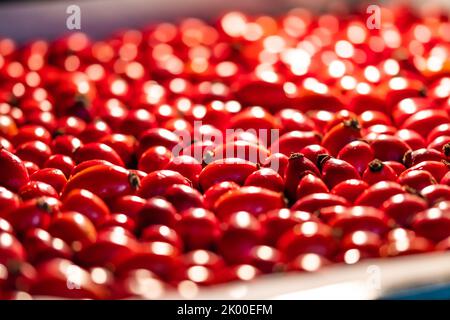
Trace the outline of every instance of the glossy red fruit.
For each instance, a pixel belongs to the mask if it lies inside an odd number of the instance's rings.
[[[324,182],[319,178],[312,174],[308,173],[303,176],[299,182],[296,193],[296,199],[299,199],[310,194],[317,193],[325,193],[329,192],[328,188]]]
[[[42,126],[34,125],[26,125],[21,127],[16,135],[14,135],[12,139],[12,143],[16,146],[18,146],[23,143],[31,141],[40,141],[48,145],[51,141],[51,135],[49,131]]]
[[[423,237],[418,236],[412,231],[407,231],[404,229],[398,228],[389,232],[388,237],[388,242],[380,248],[380,255],[383,257],[389,257],[411,255],[409,254],[427,253],[434,250],[434,246],[431,241]]]
[[[259,220],[261,224],[261,227],[263,232],[264,240],[271,245],[275,245],[280,237],[288,230],[294,226],[302,222],[309,221],[319,221],[317,217],[309,212],[301,211],[293,211],[286,208],[273,210],[259,216]]]
[[[127,215],[126,215],[122,213],[114,213],[109,215],[97,229],[100,230],[118,226],[130,231],[130,232],[134,232],[136,228],[136,224],[134,220]]]
[[[355,200],[354,204],[361,206],[370,206],[378,208],[389,198],[394,195],[399,194],[405,193],[405,192],[401,185],[395,182],[391,182],[381,181],[371,186],[366,190]]]
[[[345,206],[349,204],[345,198],[335,195],[327,193],[315,193],[304,197],[298,200],[291,208],[291,210],[295,210],[304,211],[308,212],[313,213],[322,208],[330,206],[341,205]]]
[[[432,149],[421,148],[413,151],[410,151],[406,152],[403,158],[403,163],[404,163],[406,167],[410,167],[424,161],[436,161],[438,162],[444,159],[443,154],[440,152],[436,150]]]
[[[173,171],[178,172],[186,178],[190,180],[193,186],[197,186],[198,184],[199,175],[202,170],[202,166],[200,162],[194,158],[190,156],[185,155],[181,155],[171,159],[164,168],[164,169]]]
[[[144,178],[142,180],[137,195],[143,198],[147,199],[155,196],[159,196],[164,194],[169,187],[175,184],[182,184],[187,186],[191,186],[191,182],[179,173],[171,170],[159,170],[150,173]]]
[[[350,120],[346,120],[330,129],[324,136],[321,145],[331,152],[329,153],[333,156],[337,156],[340,150],[348,143],[361,138],[361,129],[360,125],[356,119],[352,119]]]
[[[84,269],[74,264],[70,261],[65,259],[55,258],[39,265],[37,269],[37,280],[30,289],[30,294],[38,296],[49,296],[76,299],[106,299],[108,294],[105,287],[94,282],[88,272]]]
[[[164,225],[150,225],[142,230],[140,238],[141,241],[149,242],[150,241],[157,241],[166,242],[172,245],[182,251],[183,246],[183,242],[181,237],[175,230]]]
[[[27,231],[23,239],[23,244],[27,252],[28,256],[28,260],[34,264],[38,264],[51,259],[55,258],[72,259],[72,250],[62,239],[55,237],[51,235],[45,230],[38,228]]]
[[[51,147],[54,154],[61,154],[66,155],[72,157],[74,152],[80,147],[83,145],[81,141],[81,140],[74,136],[70,135],[61,135],[63,136],[59,136],[55,137],[51,144]]]
[[[346,109],[342,109],[332,114],[332,115],[330,120],[326,121],[326,124],[324,128],[325,132],[330,130],[335,126],[340,124],[344,121],[348,121],[356,118],[357,116],[355,113]]]
[[[146,204],[146,200],[138,196],[134,195],[126,195],[117,198],[111,201],[110,201],[109,205],[112,212],[121,212],[131,217],[134,221],[137,215],[137,214],[142,208]]]
[[[96,120],[93,122],[89,123],[86,127],[78,136],[83,143],[90,143],[97,142],[104,137],[111,134],[112,130],[106,122],[102,120]]]
[[[275,115],[278,120],[280,124],[282,134],[287,132],[299,130],[297,131],[311,131],[315,130],[315,123],[303,113],[295,109],[286,108],[281,110]]]
[[[41,228],[46,229],[50,222],[52,216],[59,212],[61,205],[60,201],[54,198],[48,197],[41,197],[25,201],[15,210],[10,212],[7,218],[14,228],[17,233],[23,233],[33,228]]]
[[[240,187],[237,183],[229,181],[223,181],[225,182],[220,182],[210,187],[204,194],[204,200],[205,206],[206,208],[212,210],[216,202],[222,195],[231,190],[235,190],[240,188]]]
[[[255,163],[263,163],[270,154],[270,151],[260,144],[255,144],[244,141],[236,141],[234,142],[227,142],[224,144],[219,144],[212,152],[212,159],[215,160],[227,158],[238,158],[246,160]]]
[[[377,159],[375,159],[369,163],[367,168],[362,175],[362,179],[370,185],[374,184],[381,181],[397,181],[397,174],[389,165],[385,165],[384,163]]]
[[[429,109],[425,110],[421,110],[417,112],[412,115],[402,124],[402,128],[414,130],[424,137],[427,137],[431,130],[442,124],[449,123],[449,118],[447,112],[443,110],[435,109]]]
[[[428,144],[435,140],[437,138],[443,136],[450,136],[450,123],[445,123],[436,127],[431,130],[427,137],[427,142]]]
[[[383,243],[382,238],[376,233],[368,231],[359,230],[348,234],[342,238],[340,245],[339,252],[337,260],[342,261],[348,264],[353,264],[361,260],[361,259],[379,257],[379,250]]]
[[[402,129],[397,131],[394,135],[395,136],[399,138],[403,141],[413,150],[424,148],[426,145],[425,139],[419,134],[415,131],[407,129]]]
[[[346,161],[338,159],[333,158],[330,156],[319,157],[319,166],[321,170],[322,174],[322,179],[327,185],[331,189],[336,185],[343,181],[353,179],[359,179],[360,177],[358,173],[354,167]]]
[[[57,191],[50,185],[46,183],[39,181],[30,181],[25,185],[20,188],[18,194],[21,198],[23,200],[27,200],[39,197],[46,196],[50,197],[59,198],[59,195]]]
[[[138,169],[148,173],[158,170],[164,169],[165,167],[170,161],[173,157],[172,152],[164,146],[155,146],[151,147],[144,152],[139,159],[138,164]]]
[[[401,163],[396,161],[383,161],[383,164],[390,166],[395,172],[397,175],[398,176],[406,170],[405,166]]]
[[[21,159],[12,153],[1,147],[0,152],[0,185],[14,192],[16,192],[24,185],[29,181],[29,176],[27,171]]]
[[[436,181],[440,181],[445,175],[449,170],[449,164],[443,161],[439,162],[435,161],[425,161],[417,164],[411,167],[404,171],[404,173],[417,170],[424,170],[429,172],[433,177]]]
[[[394,136],[386,135],[383,134],[378,136],[375,140],[371,141],[371,146],[374,151],[375,157],[383,161],[396,161],[401,162],[405,153],[410,150],[410,147],[403,141],[399,138]]]
[[[138,230],[141,230],[150,225],[165,225],[169,227],[173,228],[175,224],[179,219],[179,216],[174,206],[169,202],[163,198],[159,197],[155,197],[147,200],[145,204],[139,211],[136,216],[136,221]]]
[[[260,165],[264,168],[269,168],[277,172],[281,177],[285,177],[285,172],[288,162],[289,157],[281,153],[273,153]]]
[[[40,169],[39,166],[32,162],[28,161],[23,161],[23,163],[25,167],[27,170],[29,176],[30,176],[34,173]]]
[[[97,235],[95,227],[89,218],[78,212],[72,211],[65,211],[54,216],[48,228],[48,231],[52,236],[57,237],[63,240],[75,251],[79,251],[84,247],[95,242]]]
[[[291,271],[308,272],[313,272],[317,271],[327,265],[331,262],[323,256],[313,253],[307,253],[305,254],[301,254],[296,257],[290,261],[287,265],[287,270]]]
[[[225,159],[217,160],[210,163],[205,166],[199,175],[199,184],[202,190],[206,190],[215,184],[220,182],[227,181],[232,181],[237,183],[241,185],[245,183],[246,178],[252,173],[258,169],[257,165],[251,162],[242,159],[236,158],[227,158]]]
[[[26,253],[22,245],[16,237],[10,233],[0,231],[0,265],[8,265],[26,260]]]
[[[295,200],[297,188],[301,178],[307,173],[311,173],[317,176],[321,176],[319,171],[315,164],[313,163],[302,154],[298,153],[295,153],[290,155],[288,164],[286,168],[284,180],[285,180],[285,190],[286,194],[291,200]]]
[[[107,145],[102,143],[92,142],[93,143],[88,143],[84,145],[77,149],[74,153],[73,158],[76,163],[80,163],[85,161],[97,159],[104,160],[116,165],[120,166],[124,166],[124,163],[120,157],[114,149]]]
[[[70,192],[75,189],[86,189],[103,199],[113,199],[120,196],[134,193],[138,187],[140,182],[136,175],[121,167],[112,165],[95,165],[84,170],[76,174],[69,179],[63,191],[62,195],[62,199]]]
[[[180,184],[175,184],[165,189],[164,196],[176,209],[179,212],[192,208],[203,208],[204,206],[203,197],[200,192],[193,188],[186,185]]]
[[[339,152],[337,158],[341,160],[345,161],[352,165],[358,172],[361,176],[371,161],[374,160],[374,152],[371,147],[367,142],[361,141],[352,141],[343,147]]]
[[[14,193],[5,188],[0,186],[0,218],[8,216],[9,212],[10,212],[18,208],[20,204],[20,200],[17,194]]]
[[[336,243],[333,237],[331,228],[324,224],[319,222],[308,221],[298,224],[286,232],[283,235],[278,242],[277,247],[283,254],[285,261],[291,261],[301,254],[311,253],[318,254],[325,257],[330,257],[336,252]]]
[[[363,128],[368,128],[375,125],[391,125],[392,123],[389,117],[384,113],[379,111],[373,110],[367,110],[363,112],[358,116],[358,121]]]
[[[261,245],[259,246],[255,246],[250,253],[251,258],[250,263],[253,266],[264,273],[271,273],[277,271],[277,269],[282,269],[282,255],[280,251],[273,247],[265,245]]]
[[[131,164],[137,144],[135,137],[134,136],[115,133],[110,135],[104,136],[99,142],[109,146],[117,153],[125,164]]]
[[[447,238],[439,242],[436,246],[436,250],[445,251],[449,251],[450,249],[450,237]]]
[[[357,179],[350,179],[341,182],[334,186],[330,193],[343,197],[350,203],[353,203],[365,190],[369,188],[369,185],[365,181]]]
[[[317,144],[312,144],[314,145],[309,145],[301,149],[300,153],[302,154],[312,162],[315,164],[318,163],[318,157],[322,155],[330,155],[329,151],[322,146]]]
[[[281,153],[288,156],[293,153],[297,153],[305,147],[309,145],[316,144],[320,144],[320,136],[316,132],[310,131],[305,132],[301,131],[292,131],[282,135],[279,139],[273,142],[270,147],[270,153]]]
[[[207,249],[214,248],[221,235],[221,230],[219,221],[213,213],[207,210],[200,208],[192,208],[182,212],[180,219],[176,224],[175,228],[182,239],[186,249],[194,250],[195,249]]]
[[[368,231],[378,234],[382,236],[389,230],[388,220],[384,212],[375,208],[362,206],[355,206],[342,211],[329,221],[329,226],[338,231],[341,235],[346,235],[359,230]]]
[[[96,227],[104,222],[110,214],[109,208],[102,199],[93,193],[85,189],[74,189],[65,196],[63,203],[62,210],[67,211],[75,211],[80,213],[84,215],[90,219]]]
[[[41,168],[45,162],[51,155],[52,151],[48,145],[40,141],[30,141],[22,144],[18,146],[15,153],[18,157],[24,161],[28,161],[32,162],[36,164]]]
[[[66,178],[69,178],[72,171],[75,165],[71,157],[65,155],[59,154],[54,154],[47,159],[43,166],[43,168],[51,168],[58,169],[62,171]]]
[[[277,192],[282,192],[284,189],[284,181],[282,177],[278,173],[272,169],[268,168],[263,168],[256,171],[249,175],[245,181],[244,185],[249,186],[253,186],[260,187],[271,190]]]
[[[402,173],[399,177],[398,181],[401,185],[406,186],[414,190],[419,191],[428,186],[436,183],[436,181],[433,177],[428,171],[422,170],[412,170],[410,171],[406,171]]]
[[[75,165],[71,173],[71,176],[75,176],[78,173],[88,168],[98,165],[102,165],[113,166],[113,164],[105,160],[95,159],[93,160],[88,160]]]
[[[248,262],[252,259],[250,253],[255,246],[262,244],[262,234],[259,221],[251,214],[244,211],[240,211],[229,215],[225,222],[225,227],[222,236],[219,241],[218,246],[218,251],[228,263],[233,263],[231,264]]]
[[[219,218],[223,220],[232,213],[240,211],[245,211],[256,216],[268,211],[285,207],[286,203],[282,194],[266,189],[258,187],[241,187],[240,189],[232,190],[222,195],[215,204],[214,211]]]
[[[161,128],[153,128],[143,132],[139,139],[139,146],[137,152],[138,159],[142,154],[142,153],[151,147],[156,146],[163,146],[172,151],[174,147],[178,145],[180,141],[179,137],[171,131]]]
[[[435,185],[431,185],[424,188],[420,191],[420,193],[428,202],[431,205],[435,204],[440,201],[445,201],[450,200],[450,187],[446,185],[436,184]]]
[[[441,241],[450,236],[450,210],[442,210],[438,208],[431,208],[417,213],[412,222],[412,229],[420,236],[422,236],[435,242]]]
[[[30,176],[30,180],[35,181],[39,181],[44,182],[50,185],[59,193],[61,192],[67,182],[66,176],[64,174],[61,170],[53,168],[45,168],[37,171]]]
[[[427,202],[423,199],[418,196],[410,194],[398,194],[391,197],[384,202],[381,208],[385,213],[389,217],[393,219],[398,225],[405,227],[410,227],[413,219],[417,213],[426,209],[427,207]]]
[[[132,135],[138,137],[146,130],[156,127],[156,121],[154,115],[148,111],[144,109],[136,109],[134,110],[130,110],[127,114],[126,118],[122,121],[121,126],[121,131],[126,134]]]

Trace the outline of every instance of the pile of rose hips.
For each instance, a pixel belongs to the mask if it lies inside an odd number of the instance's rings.
[[[53,42],[37,40],[19,47],[10,39],[0,39],[0,298],[22,298],[37,296],[104,299],[134,297],[157,298],[174,289],[191,298],[200,287],[237,280],[250,280],[261,274],[289,271],[313,271],[332,263],[352,264],[367,258],[390,257],[450,249],[450,24],[448,16],[435,11],[422,16],[408,9],[383,9],[381,29],[367,29],[364,15],[316,16],[299,8],[277,18],[229,12],[212,25],[189,18],[177,24],[161,23],[142,30],[124,30],[103,41],[90,41],[84,34],[74,33]]]

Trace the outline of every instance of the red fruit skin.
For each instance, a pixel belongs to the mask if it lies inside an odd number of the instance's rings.
[[[328,188],[324,182],[319,178],[316,176],[312,174],[306,174],[301,179],[298,185],[296,193],[296,200],[300,199],[310,194],[317,193],[325,193],[329,192]]]
[[[256,187],[241,187],[240,189],[232,190],[222,195],[216,202],[213,210],[222,221],[232,213],[240,211],[245,211],[256,216],[268,211],[285,207],[286,203],[282,193],[278,193],[267,189]]]
[[[12,153],[1,147],[0,152],[0,185],[14,192],[16,192],[24,185],[29,181],[29,176],[27,171],[21,159]]]
[[[447,163],[434,161],[425,161],[417,164],[411,167],[404,171],[404,173],[416,170],[421,170],[428,171],[433,177],[436,181],[440,181],[445,175],[449,170],[449,167]]]
[[[26,253],[22,245],[16,237],[10,233],[0,231],[0,265],[9,265],[12,263],[22,262],[26,260]]]
[[[171,170],[159,170],[150,173],[144,178],[142,180],[137,195],[145,199],[151,198],[151,197],[163,195],[169,187],[175,184],[182,184],[187,186],[191,186],[190,181],[184,177],[179,173]]]
[[[28,231],[25,235],[23,240],[23,244],[28,254],[28,260],[35,265],[50,260],[54,258],[61,258],[71,260],[73,255],[71,249],[63,240],[59,238],[53,237],[46,231],[40,228],[36,228]]]
[[[387,243],[380,248],[380,253],[381,257],[389,257],[404,256],[413,254],[428,253],[434,251],[434,247],[433,243],[426,238],[414,235],[412,235],[398,240],[394,239],[390,239]]]
[[[360,177],[358,173],[354,167],[346,161],[325,156],[322,160],[319,160],[322,174],[322,179],[327,185],[331,189],[336,185],[343,181],[353,179],[359,179]]]
[[[139,211],[136,216],[137,231],[141,230],[150,225],[165,225],[171,228],[173,228],[175,224],[179,219],[179,216],[174,206],[169,202],[165,199],[161,197],[154,197],[147,200],[145,204]]]
[[[341,182],[333,187],[331,193],[344,198],[350,203],[354,203],[357,198],[367,189],[370,187],[365,181],[356,179],[346,180]]]
[[[345,161],[352,165],[358,172],[361,176],[363,174],[367,167],[370,161],[374,160],[374,152],[369,144],[363,141],[352,141],[343,147],[339,152],[337,158],[341,160]]]
[[[301,178],[307,173],[311,173],[319,177],[321,176],[319,171],[315,164],[313,163],[302,154],[298,153],[294,153],[289,157],[289,161],[286,170],[284,179],[285,183],[285,192],[289,199],[293,200],[296,198],[296,194],[297,188]]]
[[[72,157],[74,152],[76,150],[83,145],[83,144],[80,139],[74,136],[68,135],[61,135],[63,136],[58,136],[52,141],[51,146],[54,155],[55,154],[61,154],[66,155]]]
[[[375,158],[379,159],[383,161],[396,161],[401,162],[405,153],[410,150],[410,147],[403,141],[399,138],[394,136],[386,135],[383,134],[378,136],[375,140],[371,141],[371,146],[374,151]]]
[[[436,150],[432,149],[421,148],[413,151],[410,151],[406,152],[403,158],[403,162],[408,168],[418,164],[419,163],[425,161],[435,161],[439,162],[444,159],[444,157],[442,153]]]
[[[411,150],[415,150],[420,149],[426,147],[426,143],[424,138],[419,134],[416,132],[412,130],[406,129],[402,129],[397,131],[394,135],[395,136],[399,138],[407,144],[411,149]]]
[[[203,197],[200,192],[193,188],[182,184],[174,184],[166,189],[164,193],[164,197],[175,207],[178,212],[181,212],[191,208],[203,208],[204,204]]]
[[[101,224],[107,219],[110,214],[109,208],[102,199],[93,193],[85,189],[74,189],[66,195],[66,196],[63,200],[62,211],[75,211],[80,213],[84,215],[90,219],[95,226],[99,226]]]
[[[378,234],[368,231],[363,231],[359,230],[354,232],[350,233],[343,237],[340,244],[339,252],[336,259],[337,261],[349,263],[347,256],[346,257],[347,253],[357,251],[359,256],[358,261],[362,259],[379,257],[379,250],[383,243],[382,239]],[[352,259],[351,263],[354,263],[354,260]]]
[[[317,144],[312,144],[314,145],[309,145],[301,149],[300,153],[302,154],[312,162],[315,164],[318,163],[318,157],[321,155],[330,155],[329,151],[322,146]]]
[[[401,185],[410,187],[415,190],[419,191],[428,186],[436,183],[436,181],[433,177],[428,171],[422,170],[413,170],[411,171],[406,171],[402,173],[399,177],[398,181]]]
[[[251,258],[250,263],[253,266],[264,273],[271,273],[282,267],[282,254],[276,249],[272,247],[265,245],[255,246],[250,253]]]
[[[436,250],[441,251],[449,251],[450,249],[450,237],[447,237],[447,238],[439,242],[436,246]]]
[[[298,224],[286,232],[284,234],[277,243],[277,248],[283,253],[284,261],[288,262],[291,261],[301,254],[310,253],[314,253],[326,257],[332,257],[337,249],[336,244],[332,234],[332,229],[323,223],[310,221]]]
[[[442,124],[449,123],[449,118],[447,112],[443,110],[435,109],[429,109],[425,110],[421,110],[417,112],[412,115],[402,124],[402,128],[414,130],[422,136],[426,137],[433,129]]]
[[[420,236],[422,236],[434,242],[439,242],[450,236],[450,210],[442,210],[438,208],[431,208],[420,212],[416,214],[412,223],[412,229]]]
[[[100,142],[112,148],[120,157],[125,164],[131,164],[133,157],[137,144],[136,138],[130,135],[119,134],[115,133],[104,137],[100,140]]]
[[[385,201],[393,195],[405,193],[401,185],[395,182],[387,181],[381,181],[371,186],[366,190],[355,200],[354,204],[360,206],[371,206],[377,208],[379,208],[383,203]]]
[[[383,164],[390,166],[395,172],[397,175],[398,176],[406,170],[405,166],[399,162],[395,161],[383,161]]]
[[[381,208],[385,213],[389,217],[393,219],[395,223],[403,227],[410,227],[413,219],[416,214],[421,211],[425,210],[427,207],[427,202],[423,199],[415,195],[409,194],[399,194],[391,197],[384,202]]]
[[[48,145],[51,141],[51,136],[50,132],[41,126],[35,125],[26,125],[21,127],[16,135],[12,137],[12,142],[16,147],[23,143],[31,141],[41,141]]]
[[[448,172],[444,175],[440,181],[440,184],[446,185],[450,186],[450,171]]]
[[[138,213],[146,203],[146,200],[138,196],[134,195],[126,195],[117,198],[110,202],[109,205],[112,212],[121,212],[132,218],[134,221],[136,218]]]
[[[327,193],[315,193],[304,197],[298,200],[291,208],[291,210],[305,211],[308,212],[313,213],[322,208],[330,206],[341,205],[345,206],[349,205],[348,201],[344,198],[339,196]]]
[[[52,168],[45,168],[37,171],[30,176],[30,180],[33,181],[39,181],[44,182],[52,186],[59,193],[60,193],[66,184],[67,182],[66,176],[64,174],[61,170]]]
[[[84,170],[71,177],[64,188],[62,194],[62,200],[70,192],[75,189],[85,189],[95,194],[103,199],[114,199],[121,196],[134,193],[139,185],[139,180],[136,175],[121,167],[113,165],[95,165]]]
[[[375,125],[392,125],[392,123],[389,117],[384,113],[379,111],[373,110],[367,110],[363,112],[358,116],[358,121],[363,128],[368,128]]]
[[[304,254],[300,254],[289,262],[286,266],[287,270],[291,271],[300,272],[314,272],[318,270],[331,263],[329,260],[322,256],[314,253],[308,253]],[[313,265],[309,262],[313,259],[316,263]]]
[[[23,161],[23,163],[27,171],[29,176],[33,174],[34,173],[39,170],[39,166],[32,162],[28,161]]]
[[[344,121],[348,121],[349,120],[354,119],[358,116],[353,112],[345,109],[342,109],[332,114],[332,118],[329,121],[328,120],[324,129],[326,132],[330,131],[333,127],[340,124]]]
[[[16,209],[20,206],[20,199],[17,194],[14,193],[5,188],[0,186],[0,219],[8,216],[10,212]]]
[[[121,132],[138,137],[146,130],[156,127],[156,122],[155,118],[153,114],[144,109],[136,109],[134,110],[130,110],[127,115],[123,120],[121,124]]]
[[[287,208],[277,209],[269,211],[263,214],[258,217],[263,231],[265,243],[275,246],[281,236],[288,230],[298,224],[302,222],[310,221],[314,221],[318,222],[319,220],[316,216],[308,212],[302,211],[293,211]]]
[[[286,108],[279,111],[275,116],[278,120],[280,124],[281,130],[282,135],[287,132],[298,130],[299,131],[311,131],[315,130],[315,123],[305,115],[301,112],[295,109]]]
[[[348,208],[329,221],[328,225],[335,230],[339,230],[341,234],[346,235],[359,230],[368,231],[375,233],[381,236],[385,234],[389,229],[388,220],[384,212],[375,208],[362,206],[353,206],[355,207]]]
[[[218,243],[218,251],[227,262],[231,264],[244,263],[250,262],[252,249],[256,246],[262,244],[262,236],[263,238],[261,227],[259,221],[251,214],[247,212],[241,211],[231,214],[225,221],[225,227],[221,238]]]
[[[139,240],[147,242],[154,241],[166,242],[172,245],[181,251],[183,248],[183,243],[181,238],[179,234],[175,230],[164,225],[150,225],[142,230],[141,236]]]
[[[154,128],[144,131],[139,138],[139,145],[137,151],[137,155],[139,159],[142,153],[151,147],[156,146],[164,146],[169,150],[173,151],[174,147],[178,145],[180,141],[179,137],[171,131],[161,128]]]
[[[45,162],[51,155],[52,151],[48,145],[40,141],[30,141],[24,143],[17,147],[15,155],[24,161],[29,161],[35,163],[38,167],[42,167]]]
[[[251,162],[242,159],[236,158],[227,158],[225,159],[217,160],[210,163],[203,168],[199,175],[199,184],[202,190],[206,190],[215,184],[220,182],[227,181],[232,181],[238,184],[242,185],[245,181],[249,175],[258,169],[257,165]]]
[[[443,136],[450,136],[450,123],[445,123],[436,127],[431,130],[427,137],[427,143],[429,144],[437,138]]]
[[[297,153],[306,146],[320,143],[320,136],[315,132],[309,131],[305,132],[301,131],[292,131],[282,135],[279,139],[273,142],[270,147],[270,153],[281,153],[289,157],[292,153]]]
[[[17,233],[22,234],[33,228],[38,228],[47,229],[51,219],[51,216],[60,211],[61,204],[59,200],[49,197],[42,197],[40,198],[35,198],[24,202],[15,210],[10,212],[7,218]]]
[[[223,181],[225,182],[220,182],[210,187],[204,194],[204,199],[205,207],[210,210],[212,210],[213,209],[216,202],[222,195],[231,190],[235,190],[240,188],[240,187],[237,183],[229,181]]]
[[[213,213],[207,210],[200,208],[192,208],[182,212],[180,219],[176,224],[175,229],[183,240],[184,247],[189,250],[214,248],[221,236],[221,230],[219,221]]]
[[[275,171],[269,168],[263,168],[256,171],[249,175],[245,181],[244,186],[254,186],[263,188],[271,190],[277,192],[283,192],[284,188],[284,181],[282,177]]]
[[[450,187],[446,185],[438,184],[434,184],[436,185],[431,185],[424,188],[420,191],[420,193],[428,202],[430,206],[436,204],[437,202],[450,200]]]
[[[370,185],[374,184],[381,181],[397,181],[397,174],[390,166],[385,164],[379,160],[375,159],[369,163],[367,168],[362,175],[362,179]]]
[[[75,165],[71,157],[65,155],[59,154],[55,154],[51,156],[50,156],[44,164],[43,167],[46,168],[53,168],[58,169],[62,171],[66,178],[69,178],[72,171]]]
[[[68,260],[59,258],[56,258],[45,262],[38,266],[37,271],[38,276],[37,280],[32,286],[30,290],[30,294],[38,296],[49,296],[73,299],[105,299],[108,297],[108,293],[105,287],[94,282],[91,278],[90,274],[84,269],[78,267]],[[75,271],[77,275],[77,283],[73,283],[72,276],[69,275]]]
[[[108,229],[109,228],[118,226],[130,231],[130,232],[134,232],[136,228],[136,224],[134,220],[129,217],[129,216],[122,213],[113,213],[106,218],[102,224],[98,226],[98,230]]]
[[[237,141],[233,142],[227,142],[223,144],[218,145],[213,151],[213,159],[215,160],[227,158],[238,158],[246,160],[251,162],[260,164],[265,161],[270,154],[270,151],[265,148],[264,146],[257,144],[250,143],[245,141]]]
[[[269,168],[275,171],[282,177],[284,177],[289,157],[281,153],[273,153],[260,165],[264,168]]]
[[[112,130],[107,123],[102,120],[96,120],[93,122],[89,123],[83,131],[78,135],[82,142],[86,144],[88,143],[92,143],[97,142],[104,137],[111,134]]]
[[[39,181],[30,181],[25,185],[21,187],[18,193],[22,200],[28,200],[39,197],[46,196],[50,197],[59,198],[59,195],[57,191],[50,185],[46,183]]]
[[[330,129],[324,136],[321,145],[328,150],[332,156],[337,156],[340,150],[347,144],[353,141],[361,138],[361,133],[360,126],[357,120],[351,119],[353,120],[346,120]]]
[[[80,163],[89,160],[99,159],[100,160],[104,160],[116,165],[120,166],[124,166],[124,163],[116,151],[109,146],[105,144],[96,142],[91,142],[93,143],[88,143],[82,146],[75,151],[73,158],[76,163]]]
[[[172,151],[163,146],[154,146],[146,150],[141,156],[138,162],[138,169],[148,173],[158,170],[163,170],[173,157]]]
[[[106,165],[113,166],[113,164],[105,160],[95,159],[93,160],[88,160],[75,165],[71,173],[71,176],[75,176],[78,173],[88,168],[98,165]]]
[[[182,155],[171,159],[164,168],[164,169],[178,172],[186,178],[190,180],[193,186],[198,186],[198,180],[199,175],[202,170],[202,164],[194,158],[190,156]]]

